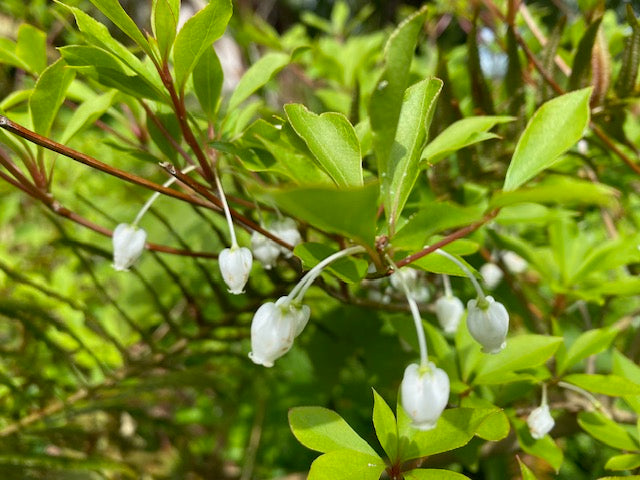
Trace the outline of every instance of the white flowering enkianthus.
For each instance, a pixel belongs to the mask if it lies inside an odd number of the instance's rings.
[[[450,295],[445,295],[438,299],[435,304],[435,312],[439,323],[445,333],[452,334],[456,332],[465,310],[462,301],[457,297]]]
[[[307,272],[287,296],[279,298],[276,302],[269,302],[261,306],[253,316],[251,328],[251,338],[252,350],[249,354],[249,358],[255,363],[267,367],[272,367],[275,361],[290,350],[296,337],[302,332],[310,317],[310,311],[309,307],[301,303],[305,293],[325,267],[339,258],[364,251],[362,246],[353,246],[334,253],[323,260]]]
[[[552,430],[555,424],[553,417],[551,416],[549,408],[547,404],[542,404],[530,413],[527,419],[527,423],[532,437],[537,440],[542,438]]]
[[[492,290],[497,287],[504,275],[502,271],[499,266],[494,263],[486,263],[480,268],[479,272],[484,282],[488,289]]]
[[[450,383],[449,378],[445,371],[436,367],[434,363],[428,362],[427,366],[422,368],[417,364],[410,364],[405,370],[401,386],[401,404],[411,419],[414,427],[420,430],[429,430],[434,428],[448,402],[450,390]]]
[[[502,253],[501,258],[509,272],[513,274],[518,274],[523,272],[527,270],[528,265],[527,261],[514,252],[510,251],[505,251],[507,252]]]
[[[131,266],[135,263],[142,253],[144,249],[147,236],[145,230],[134,225],[130,225],[125,223],[121,223],[114,229],[112,238],[113,248],[113,268],[118,271],[128,271]]]
[[[290,250],[278,244],[255,230],[251,237],[251,248],[256,259],[262,264],[265,269],[270,269],[274,266],[276,261],[280,254],[284,255],[286,258],[290,258],[293,254]],[[269,231],[287,243],[295,247],[303,240],[297,228],[295,221],[289,218],[284,218],[275,222],[269,227]]]
[[[550,413],[547,401],[547,388],[546,384],[542,384],[542,394],[541,405],[533,410],[529,415],[527,419],[527,423],[532,437],[537,440],[542,438],[551,431],[555,424],[555,422]]]
[[[296,304],[288,297],[282,297],[274,303],[270,302],[262,305],[256,312],[253,318],[251,328],[251,338],[252,350],[249,354],[250,359],[255,363],[267,367],[272,367],[275,360],[287,353],[292,347],[294,339],[302,332],[310,317],[310,308],[306,305]]]
[[[251,249],[255,258],[260,262],[265,269],[270,270],[274,265],[281,252],[280,246],[257,231],[254,231],[251,236]]]
[[[506,309],[501,303],[497,302],[490,296],[484,297],[480,296],[476,299],[469,300],[467,307],[468,311],[467,318],[467,326],[471,335],[476,341],[482,345],[482,351],[485,353],[490,353],[494,354],[500,352],[506,345],[506,337],[509,325],[509,315]]]
[[[391,275],[390,280],[392,287],[398,291],[404,291],[403,289],[402,282],[404,281],[412,297],[418,302],[427,302],[430,297],[430,293],[427,287],[423,282],[418,270],[409,267],[405,267],[401,269],[397,269],[393,275]]]
[[[252,256],[251,252],[248,248],[235,245],[230,248],[226,248],[221,251],[218,258],[219,266],[223,279],[229,288],[229,292],[233,294],[240,294],[244,293],[244,288],[248,280],[252,265]]]

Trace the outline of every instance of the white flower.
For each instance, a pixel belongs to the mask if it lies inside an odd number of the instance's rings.
[[[121,223],[114,229],[112,238],[113,248],[113,268],[118,271],[127,271],[141,255],[144,249],[146,240],[146,233],[144,229],[124,223]]]
[[[242,294],[245,286],[248,280],[252,264],[252,256],[251,252],[247,247],[236,247],[226,248],[220,252],[218,259],[220,271],[225,282],[229,288],[229,292],[233,294]]]
[[[462,301],[458,298],[454,296],[449,296],[445,295],[438,299],[435,304],[435,313],[440,325],[445,333],[451,334],[456,332],[461,319],[464,313],[464,307]]]
[[[506,345],[506,337],[509,325],[509,316],[505,307],[500,303],[495,301],[492,296],[486,296],[488,297],[469,300],[467,304],[468,313],[467,316],[467,325],[470,333],[474,339],[482,345],[482,351],[486,353],[499,353]]]
[[[280,246],[257,231],[253,231],[251,238],[251,248],[253,255],[263,266],[267,270],[272,268],[280,254],[281,253]]]
[[[413,426],[420,430],[429,430],[434,428],[448,402],[450,390],[449,378],[445,371],[437,367],[430,361],[427,368],[422,372],[418,364],[410,364],[405,370],[401,386],[401,400],[402,406],[412,420]]]
[[[482,277],[484,282],[487,287],[492,290],[499,284],[502,279],[504,274],[500,268],[496,264],[492,263],[486,263],[480,268],[479,272]]]
[[[517,254],[511,251],[505,251],[501,256],[502,260],[509,271],[514,274],[518,274],[523,272],[527,269],[528,265],[527,261],[521,257]]]
[[[430,297],[430,293],[427,287],[423,282],[418,270],[410,267],[406,267],[397,270],[390,278],[392,287],[398,291],[405,293],[402,285],[403,281],[407,286],[412,297],[416,302],[424,302],[428,301]]]
[[[544,403],[533,410],[527,419],[527,423],[532,437],[537,440],[542,438],[551,431],[555,424],[554,420],[551,415],[547,404]]]
[[[255,363],[268,367],[272,367],[275,360],[287,353],[292,347],[294,339],[302,332],[310,317],[310,310],[307,305],[293,305],[288,297],[282,297],[274,303],[270,302],[262,305],[256,312],[253,318],[251,328],[251,340],[252,350],[249,354],[249,358]]]
[[[290,218],[283,218],[273,224],[270,229],[275,235],[287,243],[295,247],[297,245],[302,242],[302,238],[297,228],[296,222]],[[281,246],[278,246],[283,255],[287,258],[292,257],[292,252],[286,248]]]

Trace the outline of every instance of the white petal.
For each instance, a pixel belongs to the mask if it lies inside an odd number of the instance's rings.
[[[229,292],[233,294],[242,294],[245,286],[248,280],[252,264],[252,255],[250,250],[244,246],[240,248],[227,248],[221,251],[218,258],[220,271],[225,282],[229,288]]]
[[[448,402],[450,390],[449,378],[444,370],[438,368],[430,361],[429,371],[421,373],[418,364],[411,364],[406,368],[401,385],[401,402],[404,409],[412,420],[413,426],[421,430],[429,430],[435,427],[437,422]]]
[[[499,353],[506,345],[506,337],[509,325],[509,316],[507,311],[501,303],[495,301],[490,295],[484,298],[488,304],[481,308],[477,305],[477,299],[473,299],[468,302],[467,326],[471,335],[476,341],[482,345],[482,351],[486,353]]]
[[[555,422],[550,413],[548,405],[545,404],[538,407],[532,411],[527,419],[527,423],[531,434],[534,439],[540,439],[550,432],[554,426]]]
[[[504,274],[500,268],[496,264],[492,263],[486,263],[480,268],[479,272],[482,277],[485,284],[491,291],[499,284],[502,279]]]
[[[454,333],[456,332],[461,319],[464,313],[464,307],[461,300],[459,298],[452,296],[443,296],[436,301],[435,308],[436,316],[445,333]]]
[[[116,271],[127,271],[141,255],[144,249],[146,241],[146,233],[144,229],[132,226],[125,223],[121,223],[114,229],[112,238],[113,250],[113,266]]]

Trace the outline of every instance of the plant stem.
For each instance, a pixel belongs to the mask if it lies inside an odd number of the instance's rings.
[[[334,253],[326,258],[316,265],[306,274],[302,278],[292,290],[288,296],[293,301],[301,301],[308,289],[324,268],[334,261],[342,257],[366,251],[365,247],[358,245],[356,245]]]
[[[238,248],[238,246],[233,223],[233,219],[229,208],[223,188],[219,177],[218,173],[214,171],[213,174],[218,192],[222,205],[226,219],[228,224],[231,241],[231,250]]]
[[[452,255],[445,251],[440,249],[438,249],[434,252],[447,258],[453,262],[460,267],[471,281],[477,293],[480,298],[484,298],[485,295],[481,287],[475,277],[469,269],[465,265]]]
[[[426,339],[419,309],[415,300],[404,277],[397,266],[393,261],[389,255],[387,255],[387,260],[394,270],[394,275],[398,275],[401,284],[411,311],[415,326],[419,345],[420,355],[420,371],[428,368],[428,353]]]

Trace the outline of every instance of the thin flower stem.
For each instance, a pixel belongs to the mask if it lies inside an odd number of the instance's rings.
[[[160,192],[154,192],[138,213],[136,217],[132,223],[132,226],[136,227],[144,215],[148,210],[154,202],[160,195]],[[171,177],[161,186],[168,187],[178,179],[175,177]],[[182,170],[183,175],[195,170],[195,166],[191,165]]]
[[[542,392],[541,405],[543,406],[548,405],[547,392],[547,387],[546,383],[543,383],[542,386]]]
[[[289,299],[294,302],[301,301],[310,286],[325,267],[334,261],[345,256],[363,252],[367,250],[362,246],[356,245],[337,252],[327,257],[315,266],[306,274],[302,278],[292,290],[288,296]]]
[[[409,287],[404,277],[400,272],[398,268],[389,255],[387,255],[387,260],[394,270],[394,274],[399,276],[398,277],[403,289],[413,317],[418,340],[420,353],[420,370],[428,369],[428,353],[426,339],[419,309],[415,300],[412,295]]]
[[[445,293],[446,298],[447,297],[452,297],[452,290],[450,280],[448,275],[444,274],[442,276]]]
[[[434,252],[447,258],[453,262],[460,267],[471,281],[477,293],[480,298],[484,298],[485,296],[483,291],[481,287],[475,277],[469,269],[465,265],[452,255],[445,251],[440,249],[438,249]]]
[[[585,397],[588,401],[592,403],[595,408],[606,413],[602,407],[602,403],[593,395],[587,391],[581,388],[569,383],[563,381],[559,381],[558,386],[562,387],[569,390],[573,391]]]
[[[234,228],[233,221],[229,207],[226,198],[218,173],[214,171],[213,175],[214,175],[215,182],[225,215],[228,224],[231,241],[231,248],[232,250],[238,247],[237,241]]]

